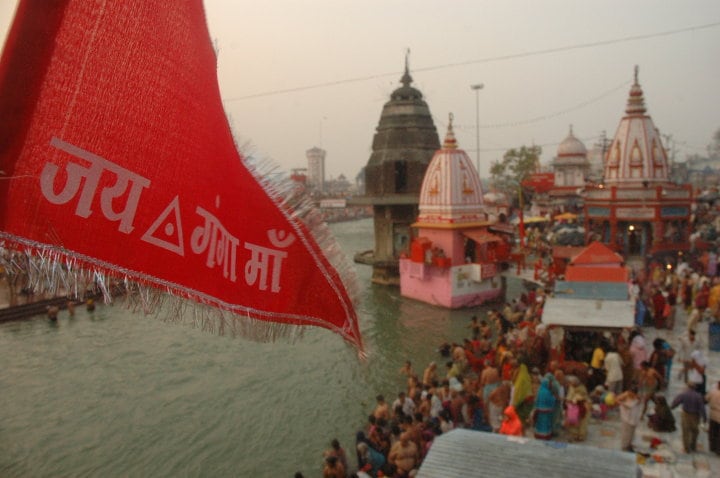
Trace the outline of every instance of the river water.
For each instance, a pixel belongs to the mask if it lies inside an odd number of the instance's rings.
[[[391,401],[405,384],[397,370],[409,358],[418,374],[432,360],[439,360],[436,348],[443,340],[458,340],[468,335],[466,327],[473,310],[449,311],[399,297],[399,290],[370,284],[371,268],[356,265],[362,293],[358,311],[369,358],[362,363],[340,337],[322,329],[309,329],[297,343],[264,344],[212,335],[188,326],[167,323],[130,312],[120,304],[99,306],[92,314],[79,307],[73,319],[63,310],[56,326],[43,318],[0,324],[0,477],[49,477],[66,476],[201,477],[212,476],[263,477],[291,476],[301,470],[307,477],[320,476],[322,454],[332,438],[338,438],[354,464],[354,434],[373,407],[375,394],[382,393]],[[331,229],[348,255],[373,247],[372,219],[332,224]]]

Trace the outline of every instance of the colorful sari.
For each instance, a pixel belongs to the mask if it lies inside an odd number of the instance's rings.
[[[504,411],[504,418],[501,426],[498,433],[512,436],[523,436],[523,432],[522,423],[513,406],[509,405]]]
[[[548,440],[552,437],[553,429],[553,421],[556,399],[551,390],[550,386],[550,382],[547,377],[543,377],[535,400],[534,421],[534,434],[535,438]]]
[[[563,404],[562,397],[564,393],[562,386],[555,376],[549,372],[544,377],[549,381],[550,389],[556,398],[553,415],[553,432],[556,436],[562,430],[563,424]]]
[[[513,385],[513,389],[511,402],[520,417],[523,421],[527,419],[531,413],[532,407],[532,381],[526,365],[522,362],[518,367],[517,373]]]

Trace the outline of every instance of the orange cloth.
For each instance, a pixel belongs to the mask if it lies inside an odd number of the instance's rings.
[[[498,433],[512,436],[523,436],[522,424],[520,419],[513,405],[509,405],[504,411],[504,418]]]

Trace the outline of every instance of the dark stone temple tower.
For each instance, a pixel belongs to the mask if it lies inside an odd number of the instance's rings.
[[[401,254],[409,252],[411,240],[411,225],[417,218],[420,191],[425,172],[436,150],[440,148],[439,138],[429,108],[420,91],[413,87],[406,57],[405,72],[401,79],[401,86],[392,93],[390,99],[384,106],[373,140],[372,153],[365,169],[366,196],[352,201],[357,204],[369,204],[373,205],[375,243],[374,250],[356,254],[355,262],[373,265],[372,282],[389,285],[399,285],[399,259]]]

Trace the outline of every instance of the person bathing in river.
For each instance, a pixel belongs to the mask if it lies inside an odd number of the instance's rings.
[[[48,306],[47,309],[47,314],[48,318],[52,321],[57,321],[58,317],[59,309],[57,306]]]
[[[373,414],[377,420],[381,419],[390,420],[390,409],[388,404],[385,400],[383,395],[376,395],[376,401],[377,403]]]
[[[341,466],[340,467],[343,472],[341,476],[345,477],[348,469],[348,465],[347,458],[345,451],[340,445],[339,441],[336,439],[331,440],[331,448],[325,451],[324,456],[326,459],[330,457],[335,457]]]
[[[432,361],[425,370],[423,374],[422,384],[428,386],[432,386],[433,382],[438,379],[437,372],[437,366],[436,362]]]
[[[346,478],[346,471],[336,456],[328,456],[325,460],[325,464],[323,470],[323,478]]]
[[[399,370],[399,374],[402,375],[409,377],[415,374],[414,370],[413,370],[411,361],[407,360],[404,364]]]
[[[466,327],[470,329],[472,340],[476,340],[480,337],[481,331],[481,327],[478,321],[477,315],[473,315],[470,320],[470,324]]]

